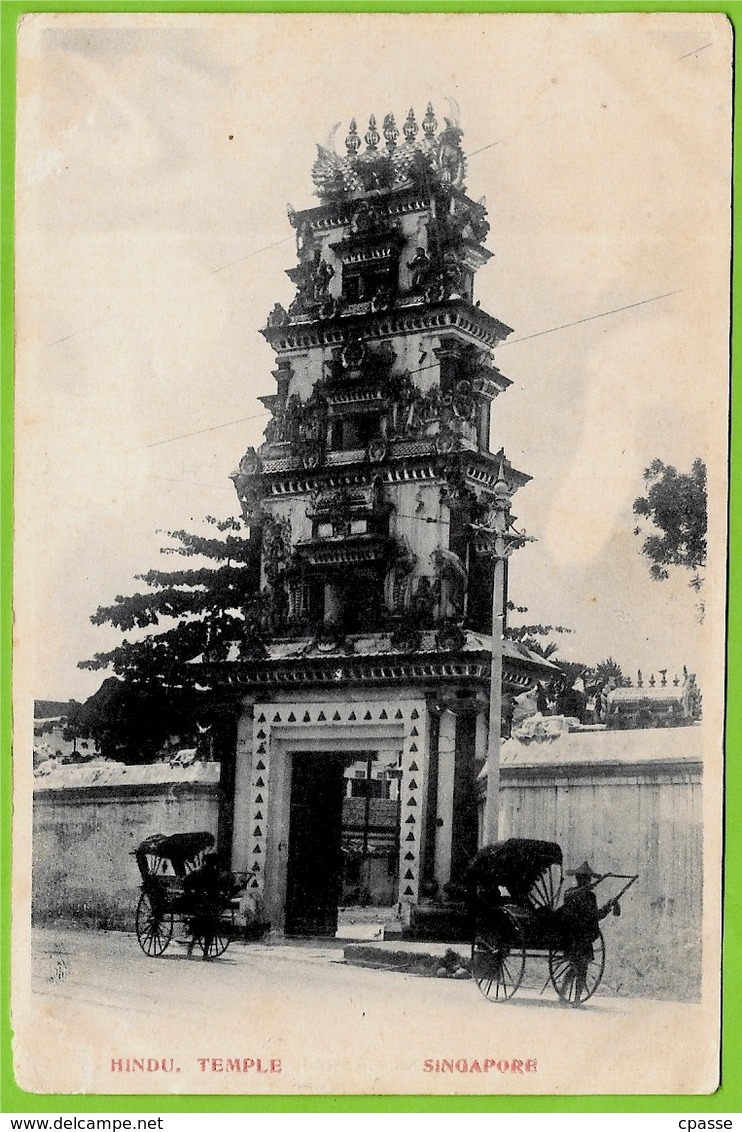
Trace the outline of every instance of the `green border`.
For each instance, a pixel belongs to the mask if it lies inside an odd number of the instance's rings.
[[[738,26],[742,31],[742,0],[682,2],[614,0],[512,0],[508,3],[461,0],[320,0],[256,0],[66,0],[0,0],[0,477],[0,797],[0,926],[0,995],[3,1003],[0,1024],[0,1113],[33,1113],[324,1112],[507,1112],[530,1113],[565,1112],[742,1113],[742,982],[739,977],[742,960],[742,904],[731,884],[726,887],[724,906],[724,1014],[722,1036],[722,1087],[710,1097],[661,1095],[540,1097],[320,1096],[305,1097],[203,1096],[35,1095],[20,1089],[14,1080],[11,1045],[9,936],[10,918],[11,779],[10,672],[11,647],[12,483],[13,261],[16,23],[24,13],[53,11],[278,12],[515,12],[699,11],[725,13],[735,30],[735,67],[739,56]],[[742,734],[742,705],[737,694],[742,665],[736,658],[742,642],[742,578],[729,573],[727,750],[729,755],[726,776],[727,814],[737,804],[742,786],[742,771],[731,741]],[[742,447],[733,399],[731,446],[730,561],[742,559]],[[742,828],[726,820],[725,870],[728,877],[742,876]],[[733,263],[733,379],[742,353],[738,325],[742,304],[738,263]],[[736,206],[742,172],[742,146],[734,147],[734,200]],[[735,85],[735,117],[742,108],[739,84]]]

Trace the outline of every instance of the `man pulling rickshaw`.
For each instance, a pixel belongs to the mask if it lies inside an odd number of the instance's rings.
[[[186,876],[183,883],[184,897],[192,913],[186,921],[186,929],[190,937],[188,944],[189,957],[197,945],[201,946],[204,959],[208,959],[214,949],[214,940],[219,930],[223,913],[237,894],[240,888],[232,874],[221,870],[218,853],[208,852],[203,855],[202,865]]]
[[[575,876],[575,886],[563,892],[561,847],[555,843],[530,839],[512,838],[482,849],[471,862],[465,878],[472,926],[472,974],[481,992],[491,1001],[504,1001],[513,996],[521,984],[527,959],[541,958],[548,960],[549,980],[562,1001],[578,1006],[587,1001],[601,982],[605,964],[605,946],[599,922],[611,911],[620,915],[619,900],[637,879],[636,875],[594,872],[587,862],[568,875]],[[608,879],[624,880],[624,886],[599,906],[594,888]]]
[[[575,886],[564,893],[563,904],[553,911],[555,925],[563,940],[565,955],[569,961],[563,976],[564,985],[558,992],[562,998],[569,997],[569,980],[574,979],[574,998],[578,1003],[587,1000],[587,983],[590,964],[595,958],[594,944],[600,935],[600,923],[612,910],[621,909],[615,897],[600,907],[591,881],[601,876],[593,872],[586,860],[579,868],[572,873],[576,881]]]

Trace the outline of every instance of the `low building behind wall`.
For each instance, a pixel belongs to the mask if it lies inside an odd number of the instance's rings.
[[[65,920],[100,929],[133,930],[140,878],[132,852],[149,834],[201,830],[216,834],[218,811],[218,765],[201,768],[201,781],[193,774],[179,777],[170,770],[170,781],[151,773],[147,782],[147,771],[162,771],[170,768],[137,768],[128,774],[141,780],[130,784],[120,780],[101,783],[74,784],[42,780],[34,796],[33,831],[33,882],[32,915],[35,923]],[[87,782],[81,773],[80,782]]]
[[[586,859],[597,873],[639,874],[639,878],[623,901],[620,919],[610,915],[602,922],[607,954],[604,986],[615,993],[692,1000],[700,996],[702,952],[703,866],[701,727],[695,726],[674,729],[614,732],[586,731],[567,734],[552,742],[524,744],[511,740],[503,745],[501,788],[501,837],[535,837],[558,842],[564,850],[565,885],[575,883],[565,874]],[[595,892],[607,899],[620,882],[605,881]]]

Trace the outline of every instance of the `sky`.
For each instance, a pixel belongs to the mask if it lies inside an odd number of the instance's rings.
[[[95,608],[135,589],[134,575],[161,564],[162,531],[240,512],[229,477],[248,445],[259,445],[267,418],[257,397],[274,391],[274,355],[258,332],[275,301],[288,305],[295,290],[284,273],[296,260],[286,209],[315,205],[310,173],[316,150],[339,121],[338,146],[354,116],[362,133],[369,114],[423,112],[432,99],[439,121],[458,103],[471,198],[487,198],[493,259],[476,275],[476,298],[514,332],[495,352],[495,364],[515,383],[493,406],[493,445],[534,478],[514,499],[519,524],[536,538],[511,563],[511,595],[532,621],[572,627],[559,641],[561,657],[594,663],[610,655],[631,675],[687,666],[709,682],[721,672],[727,448],[731,41],[729,25],[720,15],[685,12],[599,15],[216,15],[38,14],[25,17],[20,30],[17,188],[16,545],[16,656],[39,698],[84,699],[103,677],[76,664],[121,640],[117,631],[89,623]],[[654,583],[634,533],[633,499],[643,491],[642,470],[656,457],[686,471],[698,455],[710,464],[710,569],[703,626],[685,574]]]

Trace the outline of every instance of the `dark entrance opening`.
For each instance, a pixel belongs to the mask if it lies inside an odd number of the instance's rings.
[[[344,769],[355,756],[340,752],[324,753],[294,754],[292,770],[285,931],[291,935],[305,935],[334,936],[337,929],[342,880],[343,860],[341,836],[345,786]]]

